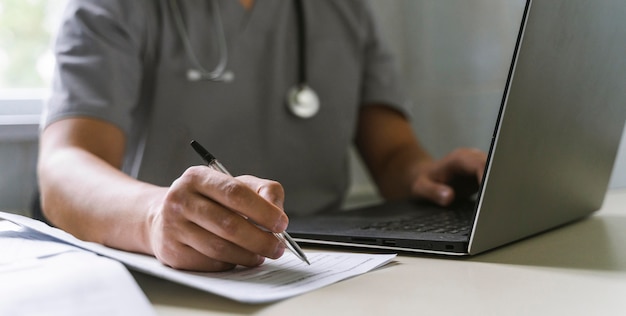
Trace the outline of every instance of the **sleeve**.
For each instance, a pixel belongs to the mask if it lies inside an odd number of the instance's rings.
[[[371,9],[368,5],[365,5],[364,15],[365,23],[364,68],[362,86],[362,105],[383,103],[401,112],[408,118],[412,117],[411,110],[412,106],[404,91],[393,55],[386,43],[383,40]]]
[[[141,56],[142,38],[142,9],[134,7],[141,1],[81,0],[72,0],[67,5],[55,44],[54,50],[56,61],[56,67],[50,94],[44,108],[42,120],[42,128],[56,121],[70,117],[91,117],[112,123],[128,134],[132,121],[132,112],[139,102],[141,90],[142,64]]]

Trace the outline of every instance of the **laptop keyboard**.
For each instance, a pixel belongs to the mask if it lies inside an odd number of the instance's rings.
[[[418,214],[418,216],[389,221],[375,222],[362,227],[360,229],[371,230],[399,231],[412,232],[421,232],[444,233],[462,235],[468,235],[470,230],[470,221],[471,217],[469,212],[447,211],[442,211],[426,215]]]

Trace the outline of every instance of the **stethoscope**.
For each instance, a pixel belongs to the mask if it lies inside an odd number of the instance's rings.
[[[170,4],[172,9],[176,27],[180,37],[182,38],[184,48],[194,68],[188,70],[186,74],[188,81],[199,81],[204,80],[222,82],[229,82],[233,81],[235,77],[233,72],[226,69],[228,62],[228,50],[220,12],[219,4],[217,0],[211,1],[215,15],[214,19],[215,23],[214,27],[218,36],[218,43],[219,59],[217,64],[213,70],[209,71],[204,68],[198,60],[194,52],[188,35],[186,31],[181,11],[176,0],[170,0]],[[297,43],[298,47],[298,82],[287,91],[286,101],[288,110],[294,115],[301,118],[310,118],[314,116],[319,112],[320,106],[320,102],[316,92],[307,84],[306,49],[306,24],[303,4],[301,0],[295,0],[295,8],[297,21],[298,35]]]

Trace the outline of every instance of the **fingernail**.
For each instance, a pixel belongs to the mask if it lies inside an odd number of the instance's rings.
[[[439,191],[439,199],[440,203],[445,204],[449,202],[452,193],[450,190],[446,190],[444,189]]]

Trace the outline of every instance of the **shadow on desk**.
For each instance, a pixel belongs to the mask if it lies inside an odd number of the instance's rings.
[[[152,304],[165,306],[174,310],[210,310],[214,313],[223,314],[227,314],[236,311],[243,314],[253,314],[258,313],[270,304],[243,304],[206,292],[140,272],[131,270],[131,273]]]
[[[626,271],[626,248],[624,244],[626,240],[626,217],[605,215],[603,216],[593,216],[583,220],[560,228],[492,251],[472,258],[470,261],[491,263],[548,267],[603,271]]]

